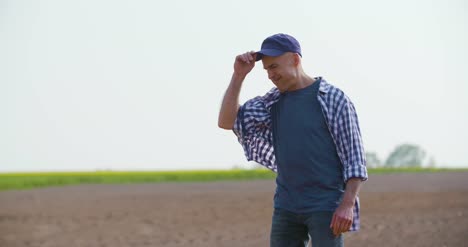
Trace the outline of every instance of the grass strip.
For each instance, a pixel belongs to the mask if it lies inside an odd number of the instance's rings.
[[[225,170],[203,171],[107,171],[85,172],[52,172],[44,173],[40,172],[36,173],[0,173],[0,190],[25,189],[36,188],[50,186],[59,186],[79,184],[116,184],[139,183],[176,182],[203,182],[229,180],[271,179],[275,177],[275,173],[262,169],[254,170]]]
[[[236,180],[271,179],[275,178],[277,174],[265,169],[246,170],[236,169],[234,170],[220,170],[198,171],[106,171],[84,172],[47,172],[25,173],[0,173],[0,190],[27,189],[54,186],[60,186],[82,184],[117,184],[140,183],[177,182],[202,182]],[[415,173],[452,172],[467,172],[468,168],[461,168],[457,169],[447,168],[368,168],[369,175],[376,174]]]

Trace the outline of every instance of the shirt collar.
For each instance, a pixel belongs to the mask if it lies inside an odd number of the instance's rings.
[[[274,87],[266,94],[271,96],[267,98],[271,99],[269,100],[267,100],[268,106],[269,106],[277,101],[278,101],[280,94],[281,94],[279,90],[275,87]],[[326,80],[319,76],[320,77],[313,77],[315,78],[313,79],[320,80],[319,92],[323,94],[327,94],[330,89],[330,85]]]
[[[313,79],[320,80],[320,84],[319,91],[324,94],[328,93],[329,89],[330,89],[330,85],[326,80],[321,77],[316,77]]]

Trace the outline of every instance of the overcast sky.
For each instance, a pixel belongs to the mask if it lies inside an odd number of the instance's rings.
[[[248,0],[228,1],[211,0],[185,1],[138,1],[0,0],[0,171],[75,170],[113,169],[128,170],[222,169],[247,165],[241,148],[232,132],[217,129],[217,116],[221,100],[231,76],[235,56],[248,50],[258,50],[264,38],[275,33],[287,33],[296,37],[302,45],[304,68],[309,75],[323,77],[346,92],[357,108],[366,151],[376,152],[382,162],[398,144],[411,143],[419,145],[436,160],[438,166],[468,166],[468,3],[462,0],[328,1],[252,1]],[[244,83],[241,101],[263,94],[273,86],[259,63]]]

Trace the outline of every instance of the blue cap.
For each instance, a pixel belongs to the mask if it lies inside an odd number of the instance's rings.
[[[302,56],[299,42],[293,37],[289,35],[285,34],[279,33],[266,38],[263,42],[261,46],[261,50],[256,53],[256,61],[261,60],[263,56],[270,56],[274,57],[282,55],[286,52],[290,52],[297,53]]]

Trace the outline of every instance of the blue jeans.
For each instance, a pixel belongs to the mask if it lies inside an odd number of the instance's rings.
[[[296,214],[286,210],[280,209],[274,209],[272,220],[272,225],[271,229],[270,242],[270,247],[304,247],[308,245],[310,235],[312,242],[312,247],[343,247],[343,234],[337,237],[334,236],[330,226],[332,218],[334,212],[329,212],[325,211],[321,212],[316,212],[304,215],[300,214]]]

